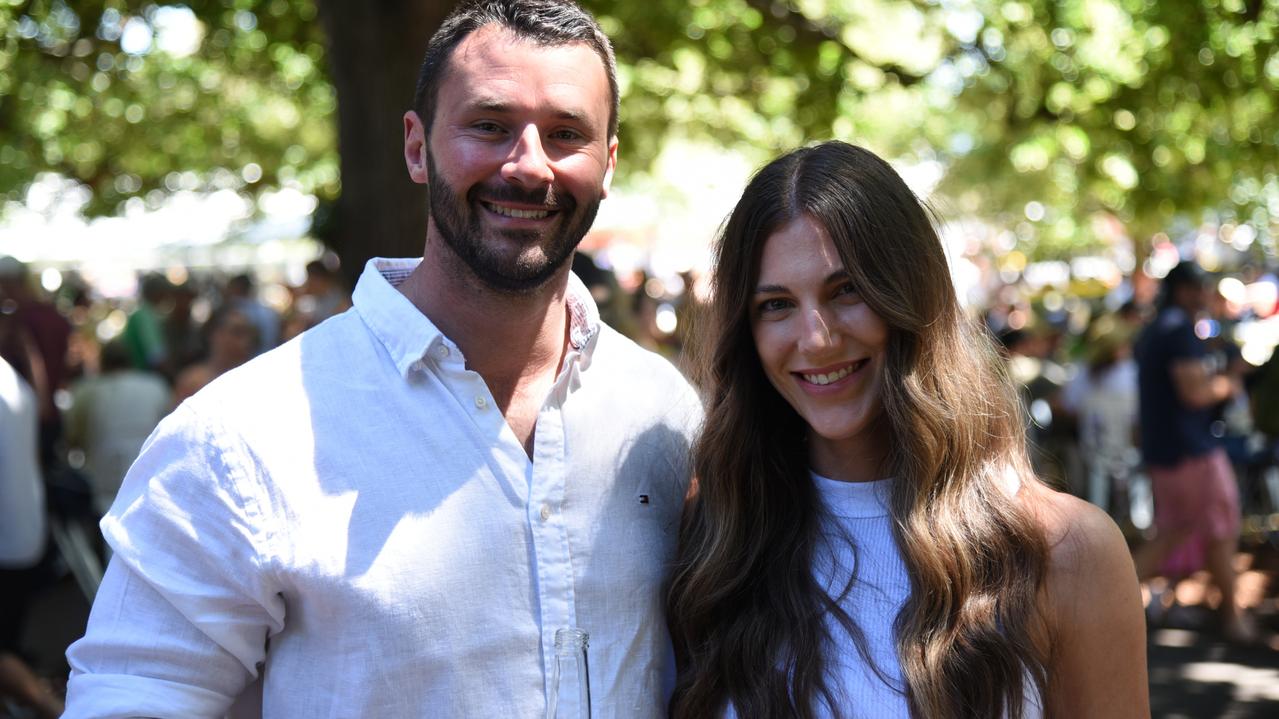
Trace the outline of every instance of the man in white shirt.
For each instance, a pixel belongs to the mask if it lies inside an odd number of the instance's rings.
[[[600,323],[589,293],[569,271],[570,258],[609,187],[616,156],[617,92],[610,46],[592,18],[567,0],[482,0],[464,3],[441,27],[427,52],[414,110],[405,114],[405,156],[410,176],[431,189],[431,214],[423,260],[371,260],[353,294],[354,308],[211,383],[163,422],[130,471],[102,528],[115,551],[84,638],[72,646],[67,717],[219,717],[260,677],[261,711],[267,717],[533,717],[545,712],[556,629],[573,625],[590,633],[589,666],[594,717],[663,717],[674,673],[661,593],[689,474],[686,452],[701,414],[695,393],[671,366]]]

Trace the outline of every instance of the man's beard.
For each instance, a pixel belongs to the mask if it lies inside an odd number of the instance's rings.
[[[427,155],[430,216],[441,236],[450,248],[482,283],[492,289],[509,294],[524,294],[540,288],[567,262],[595,219],[601,199],[599,194],[581,206],[569,193],[555,193],[553,186],[542,192],[526,191],[510,184],[473,186],[463,202],[437,170],[432,155]],[[557,224],[552,224],[545,233],[528,230],[489,230],[506,236],[517,247],[541,246],[543,257],[533,259],[522,254],[511,257],[503,255],[500,244],[487,242],[480,214],[487,211],[480,206],[477,196],[482,191],[487,201],[504,201],[555,208]]]

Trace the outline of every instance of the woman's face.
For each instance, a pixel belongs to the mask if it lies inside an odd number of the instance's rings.
[[[219,363],[231,366],[237,366],[252,358],[256,348],[257,330],[248,317],[237,311],[228,313],[210,336],[210,352]]]
[[[775,388],[810,426],[810,458],[817,473],[838,479],[875,479],[877,459],[884,454],[883,442],[873,437],[873,427],[882,407],[880,386],[888,331],[885,322],[862,300],[826,230],[807,216],[798,217],[772,235],[764,245],[751,311],[753,336],[763,370]]]

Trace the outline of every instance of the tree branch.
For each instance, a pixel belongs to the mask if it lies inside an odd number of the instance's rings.
[[[841,25],[834,23],[821,23],[810,18],[794,8],[790,3],[779,0],[744,0],[748,5],[795,32],[796,38],[815,46],[822,42],[832,42],[839,46],[847,57],[864,62],[895,78],[901,86],[912,86],[922,81],[924,77],[906,69],[896,63],[880,63],[869,60],[843,40],[839,32]]]

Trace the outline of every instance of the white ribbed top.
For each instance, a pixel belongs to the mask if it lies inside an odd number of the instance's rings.
[[[825,540],[816,548],[814,574],[832,596],[838,596],[852,576],[856,581],[839,604],[865,636],[867,653],[875,668],[862,657],[842,624],[832,619],[829,624],[835,647],[829,670],[839,709],[829,714],[844,719],[860,718],[875,719],[909,716],[900,662],[896,652],[893,624],[910,593],[910,581],[904,561],[893,536],[888,504],[893,479],[858,483],[837,481],[813,474],[815,486],[830,515]],[[1043,717],[1039,699],[1031,684],[1022,713],[1025,719]]]
[[[828,515],[827,530],[815,550],[814,577],[833,596],[841,595],[851,576],[856,580],[838,603],[864,635],[867,657],[863,657],[843,624],[832,618],[828,624],[834,645],[833,656],[828,659],[829,683],[837,707],[817,706],[817,716],[844,719],[889,719],[910,717],[892,624],[910,594],[910,581],[904,561],[893,536],[888,505],[893,479],[866,482],[843,482],[812,474],[812,478]],[[1023,711],[1023,719],[1039,719],[1043,713],[1032,684]],[[736,713],[730,705],[724,716],[736,719]]]
[[[839,604],[864,635],[868,657],[863,657],[843,625],[833,619],[828,623],[834,642],[834,655],[829,658],[830,683],[839,708],[831,714],[841,717],[891,718],[909,716],[904,683],[895,646],[893,622],[910,594],[909,576],[894,539],[887,504],[893,480],[854,483],[833,480],[814,474],[812,478],[829,515],[825,540],[815,548],[814,575],[833,597],[842,593],[851,576],[857,579]]]

